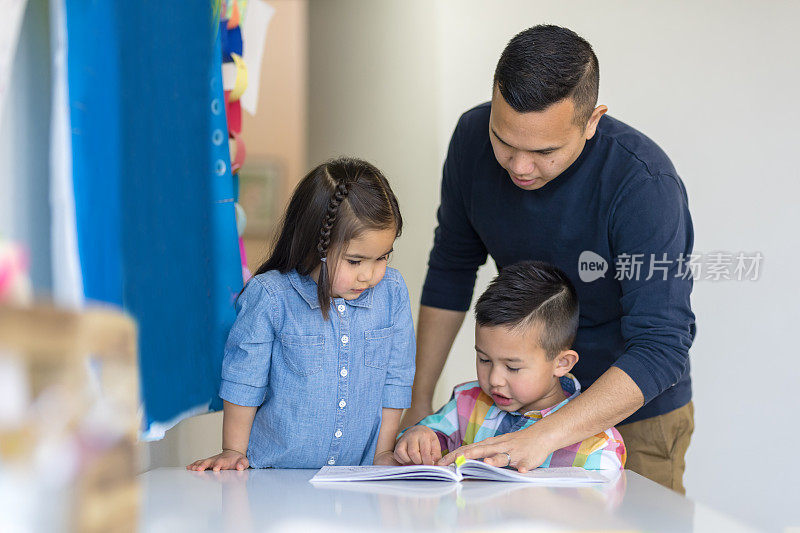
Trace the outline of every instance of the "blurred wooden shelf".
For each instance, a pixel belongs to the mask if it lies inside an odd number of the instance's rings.
[[[55,454],[73,454],[68,459],[76,462],[74,473],[57,494],[64,499],[66,530],[83,532],[132,531],[137,530],[139,507],[136,443],[140,426],[137,326],[134,320],[124,313],[108,308],[91,308],[79,311],[69,311],[45,304],[28,307],[0,306],[0,357],[11,360],[19,381],[26,381],[20,389],[28,392],[19,421],[4,427],[0,423],[0,463],[29,480],[43,479],[48,473],[48,463],[36,464],[42,460],[38,450],[52,451],[53,446],[65,446]],[[44,507],[52,506],[53,501],[41,502]]]

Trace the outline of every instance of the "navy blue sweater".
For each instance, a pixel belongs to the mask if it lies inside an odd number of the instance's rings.
[[[693,231],[685,188],[666,154],[648,137],[608,115],[601,118],[595,136],[589,140],[578,159],[560,175],[538,190],[526,191],[516,187],[494,157],[489,138],[489,102],[465,112],[456,126],[444,165],[438,223],[422,295],[422,305],[461,311],[469,309],[477,270],[490,254],[499,269],[522,260],[541,260],[556,265],[566,273],[576,287],[580,304],[579,330],[573,347],[581,356],[573,372],[585,389],[613,365],[625,371],[642,390],[646,404],[625,423],[662,414],[685,405],[692,398],[688,352],[695,334],[695,318],[690,308],[691,277],[682,275],[693,246]],[[591,272],[601,272],[604,260],[608,270],[600,277],[589,282]],[[629,266],[641,264],[639,275]],[[585,281],[580,280],[581,260]]]

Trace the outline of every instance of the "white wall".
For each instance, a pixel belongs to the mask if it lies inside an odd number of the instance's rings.
[[[374,162],[387,173],[400,199],[407,226],[393,261],[407,280],[414,302],[418,302],[435,220],[441,166],[450,134],[461,111],[489,98],[492,71],[503,46],[516,32],[543,21],[570,27],[592,42],[601,64],[601,103],[608,105],[611,114],[646,132],[668,152],[687,186],[695,227],[697,251],[761,252],[764,256],[761,278],[755,282],[696,282],[692,303],[698,318],[698,335],[692,353],[697,428],[687,458],[687,496],[766,529],[794,525],[795,481],[800,472],[791,446],[799,440],[797,402],[789,393],[800,377],[793,332],[800,293],[791,276],[800,259],[796,228],[800,227],[798,164],[793,160],[800,117],[795,97],[800,80],[794,24],[800,17],[800,4],[785,2],[739,2],[575,1],[563,3],[464,0],[346,1],[310,3],[310,48],[309,163],[339,154],[359,155]],[[474,321],[466,321],[436,393],[441,403],[452,385],[474,376],[471,331]],[[481,270],[476,295],[494,273],[493,265]]]
[[[50,36],[48,0],[28,0],[25,10],[16,51],[13,58],[8,88],[4,98],[0,124],[0,235],[28,246],[31,259],[30,274],[37,291],[47,292],[51,286],[49,179],[49,140],[51,79],[50,72]]]

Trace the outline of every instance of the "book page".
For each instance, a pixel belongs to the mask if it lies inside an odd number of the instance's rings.
[[[457,481],[459,477],[454,468],[437,466],[421,465],[408,465],[406,466],[326,466],[319,470],[309,482],[315,483],[322,482],[371,481],[397,479],[421,479],[447,481]]]
[[[458,469],[464,478],[504,481],[511,481],[555,485],[582,485],[588,483],[608,483],[608,478],[596,472],[577,467],[538,468],[523,474],[513,469],[499,468],[489,465],[481,461],[467,460]]]

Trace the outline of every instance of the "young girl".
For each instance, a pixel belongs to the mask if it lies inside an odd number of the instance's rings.
[[[415,344],[408,292],[400,273],[386,266],[395,240],[401,233],[402,221],[395,195],[381,172],[371,164],[357,159],[342,158],[325,163],[312,170],[295,188],[270,255],[243,290],[237,301],[237,317],[226,343],[219,396],[224,400],[223,441],[221,454],[189,464],[189,470],[264,468],[316,468],[327,465],[395,464],[392,454],[403,408],[409,407],[414,373]]]

